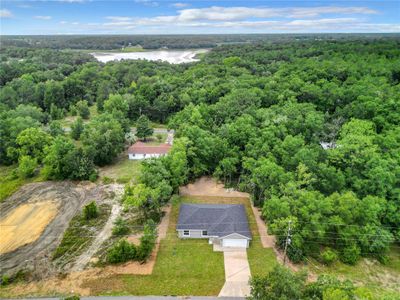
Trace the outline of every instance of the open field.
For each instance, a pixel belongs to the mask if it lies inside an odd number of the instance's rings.
[[[61,121],[61,124],[65,131],[68,132],[71,130],[71,125],[75,122],[78,117],[79,116],[69,116],[71,115],[67,116],[63,119],[59,121]],[[97,106],[95,105],[93,105],[89,107],[90,114],[89,119],[85,120],[84,118],[83,120],[84,124],[85,123],[89,122],[90,119],[98,115]]]
[[[119,183],[135,182],[140,174],[141,162],[138,160],[129,160],[128,157],[127,151],[125,151],[117,158],[113,164],[103,167],[99,169],[99,180],[101,181],[105,178],[109,178],[114,181],[121,182]]]

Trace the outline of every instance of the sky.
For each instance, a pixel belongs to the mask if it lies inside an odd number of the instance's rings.
[[[240,33],[312,33],[347,32],[357,33],[374,32],[400,32],[400,0],[362,1],[343,1],[311,1],[297,0],[293,1],[225,0],[212,1],[202,0],[198,1],[140,0],[29,0],[22,1],[7,0],[0,0],[0,35],[86,34],[197,34]]]

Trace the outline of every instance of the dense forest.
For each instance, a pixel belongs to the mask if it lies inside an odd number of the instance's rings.
[[[143,208],[147,217],[153,217],[179,186],[202,175],[213,175],[227,184],[250,193],[255,204],[260,208],[272,234],[276,235],[278,246],[283,247],[289,223],[292,237],[288,255],[292,261],[299,262],[310,256],[329,262],[338,259],[352,265],[362,256],[374,256],[384,263],[389,246],[400,248],[400,41],[398,36],[377,39],[341,40],[292,39],[271,43],[224,45],[214,48],[197,63],[177,65],[159,62],[131,61],[100,63],[86,53],[40,48],[42,44],[30,47],[17,43],[1,48],[0,95],[0,164],[19,164],[17,176],[30,176],[38,170],[48,179],[96,179],[96,167],[110,164],[127,145],[127,135],[132,124],[143,114],[155,122],[166,123],[177,132],[172,151],[166,158],[144,161],[139,185],[127,186],[124,199]],[[100,114],[84,124],[79,118],[69,134],[65,133],[59,121],[67,115],[79,115],[85,119],[90,105],[96,105]],[[77,48],[91,48],[99,42],[93,36],[85,47],[76,39]],[[104,49],[121,46],[115,39]],[[53,48],[58,48],[71,41],[67,39]],[[49,48],[57,43],[49,38]],[[139,203],[134,195],[141,195]]]
[[[161,48],[178,49],[201,48],[212,48],[220,45],[249,43],[247,44],[262,43],[273,43],[296,40],[347,40],[364,39],[368,38],[377,39],[388,37],[396,37],[396,34],[342,34],[338,33],[328,34],[319,34],[314,34],[225,34],[211,35],[213,34],[179,35],[96,35],[91,36],[83,35],[74,35],[62,36],[58,35],[34,36],[3,36],[0,48],[14,46],[19,47],[40,48],[63,49],[82,49],[105,50],[120,49],[123,47],[139,45],[145,49],[156,49]]]

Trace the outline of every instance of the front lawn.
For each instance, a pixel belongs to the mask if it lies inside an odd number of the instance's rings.
[[[191,196],[189,197],[185,196],[183,201],[187,202],[196,203],[209,203],[232,204],[243,204],[245,207],[248,219],[249,225],[253,238],[251,241],[250,246],[247,252],[251,273],[252,276],[263,276],[270,272],[277,263],[276,257],[273,250],[270,248],[263,248],[261,243],[260,236],[254,215],[251,206],[249,198],[227,197],[203,196]]]
[[[213,252],[212,247],[207,240],[182,240],[178,239],[175,228],[179,211],[179,203],[174,203],[172,207],[167,236],[161,243],[152,275],[119,275],[106,278],[89,280],[85,283],[85,287],[90,287],[93,294],[112,295],[197,295],[208,296],[217,295],[225,282],[223,252]]]

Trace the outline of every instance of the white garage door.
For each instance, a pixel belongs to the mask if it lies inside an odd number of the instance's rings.
[[[247,246],[247,240],[245,239],[223,239],[223,247],[231,247],[242,248],[246,248]]]

